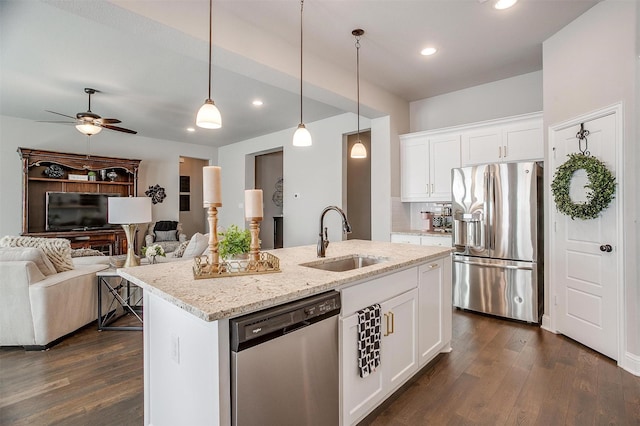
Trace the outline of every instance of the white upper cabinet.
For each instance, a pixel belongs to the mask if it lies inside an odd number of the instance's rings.
[[[460,134],[455,132],[434,134],[424,133],[401,136],[401,173],[402,201],[449,201],[451,197],[451,168],[460,167]]]
[[[465,166],[488,163],[503,162],[510,162],[530,160],[542,160],[544,156],[542,113],[536,113],[466,126],[462,133],[461,164]]]

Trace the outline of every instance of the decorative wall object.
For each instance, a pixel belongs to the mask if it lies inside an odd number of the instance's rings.
[[[275,185],[275,192],[273,193],[272,200],[274,204],[278,207],[282,207],[283,205],[283,179],[282,177],[277,180],[277,181]]]
[[[56,164],[52,164],[44,170],[44,173],[47,177],[52,178],[60,178],[64,176],[64,171],[61,166],[60,166]]]
[[[179,211],[190,211],[190,195],[188,194],[180,194],[179,199]]]
[[[190,176],[180,176],[180,179],[179,192],[190,192]]]
[[[149,190],[145,191],[145,195],[151,198],[153,204],[162,203],[165,198],[166,198],[165,189],[164,189],[157,184],[153,186],[149,186]]]

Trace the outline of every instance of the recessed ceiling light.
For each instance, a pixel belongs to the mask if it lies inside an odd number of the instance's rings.
[[[263,105],[263,101],[262,101],[258,99],[257,99],[252,102],[252,104],[255,106],[261,106]]]
[[[185,131],[191,132],[195,132],[195,128],[191,127],[189,127],[185,129],[187,130]]]
[[[426,56],[430,56],[436,53],[437,51],[437,49],[433,47],[426,47],[428,48],[424,48],[421,52],[421,55]]]
[[[511,7],[519,0],[499,0],[494,4],[494,8],[500,10],[506,9]]]

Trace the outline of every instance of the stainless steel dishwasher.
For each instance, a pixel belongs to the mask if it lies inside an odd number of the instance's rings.
[[[338,315],[340,311],[340,294],[335,291],[325,293],[250,314],[230,320],[231,336],[231,364],[232,424],[237,426],[304,425],[337,425],[339,416]]]

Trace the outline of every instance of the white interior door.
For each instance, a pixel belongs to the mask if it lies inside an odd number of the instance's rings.
[[[557,211],[551,196],[551,258],[551,289],[555,288],[556,318],[557,331],[585,345],[614,359],[618,360],[618,288],[620,284],[618,275],[619,249],[617,227],[620,190],[618,185],[615,197],[609,206],[598,218],[588,220],[574,219]],[[611,172],[616,177],[616,153],[618,138],[616,134],[616,114],[611,114],[584,122],[584,126],[590,133],[587,138],[588,150],[592,155],[604,162]],[[579,124],[551,132],[552,162],[551,174],[568,159],[566,154],[579,152],[576,135],[580,128]],[[585,170],[578,170],[572,179],[570,193],[573,202],[586,200],[584,185],[588,182]],[[612,251],[601,251],[603,245],[611,245]]]

